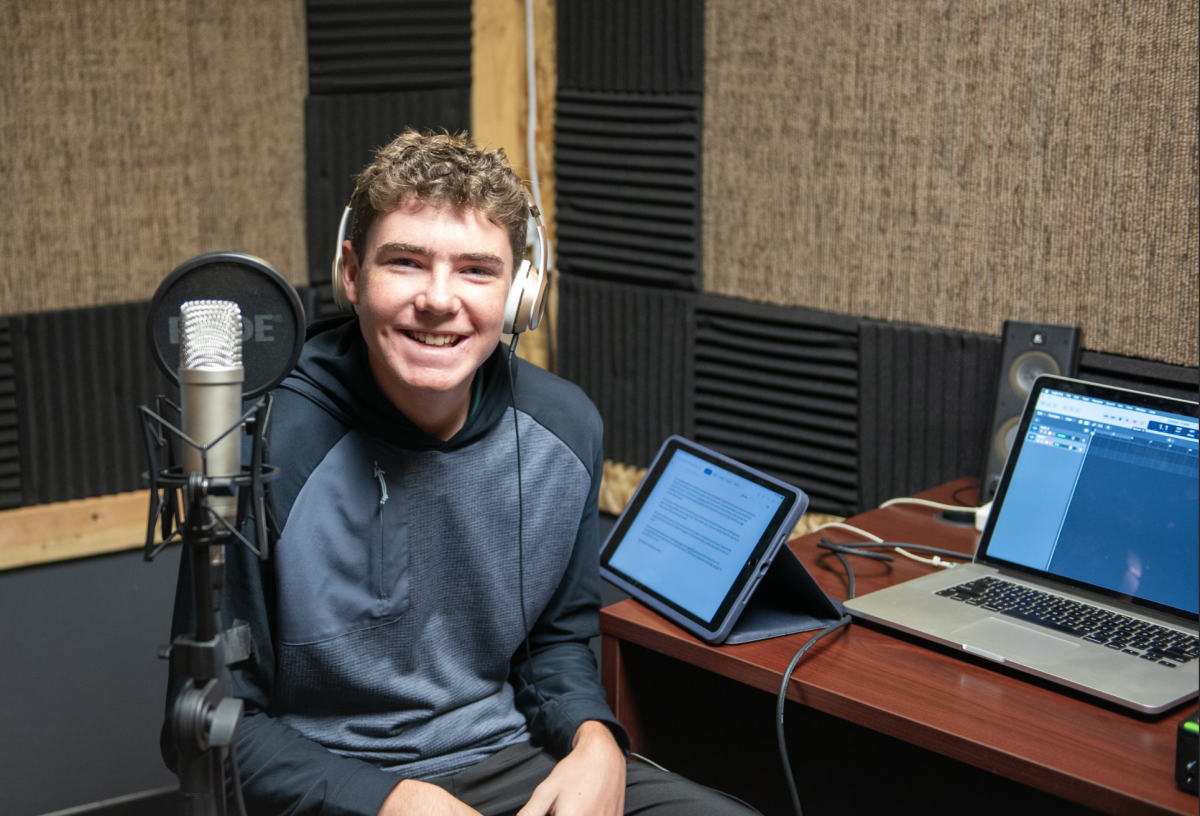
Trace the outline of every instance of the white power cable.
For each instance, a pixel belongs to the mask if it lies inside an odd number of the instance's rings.
[[[950,505],[917,498],[904,497],[891,499],[881,504],[880,509],[899,504],[910,504],[930,507],[936,509],[949,512],[973,513],[974,519],[974,525],[977,531],[982,532],[987,522],[992,505],[992,501],[978,507],[971,507]]]
[[[903,497],[891,499],[881,504],[880,509],[899,504],[912,504],[930,507],[941,510],[956,512],[973,512],[979,508],[952,505],[930,501],[924,499]]]
[[[936,567],[948,569],[958,566],[957,562],[948,561],[935,554],[932,558],[927,558],[913,554],[901,547],[894,547],[894,551],[903,556],[912,560],[930,565]]]
[[[540,192],[540,180],[537,163],[536,148],[537,116],[537,91],[534,28],[533,0],[525,0],[526,46],[527,86],[528,105],[527,136],[527,153],[530,171],[530,179],[532,195],[539,212],[544,212]],[[550,265],[550,259],[542,259],[547,270]]]
[[[546,217],[540,193],[540,179],[537,160],[536,139],[538,115],[533,0],[525,0],[526,55],[528,111],[527,126],[527,152],[532,197],[544,225]],[[535,242],[534,262],[546,278],[547,285],[552,287],[552,275],[554,267],[554,253],[547,234],[545,242]],[[550,371],[557,369],[556,335],[551,319],[551,309],[546,309],[546,338]],[[527,235],[535,234],[537,223],[531,214],[527,228]],[[545,257],[538,258],[536,248],[544,246]]]
[[[816,532],[828,528],[835,528],[847,530],[877,543],[883,543],[885,540],[860,528],[840,522],[828,522],[815,528],[812,532]]]

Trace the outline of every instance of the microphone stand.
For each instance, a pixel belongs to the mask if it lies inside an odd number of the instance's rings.
[[[191,564],[195,633],[177,635],[172,644],[159,650],[159,657],[170,660],[171,676],[189,681],[175,698],[167,731],[176,753],[182,816],[226,816],[229,804],[224,765],[229,758],[233,781],[232,790],[240,813],[244,814],[235,742],[243,711],[243,700],[232,696],[231,668],[247,665],[254,659],[252,634],[246,621],[235,621],[229,630],[222,630],[219,614],[224,577],[225,545],[237,539],[265,561],[279,532],[268,487],[280,470],[267,464],[271,395],[258,399],[235,424],[206,446],[196,442],[160,414],[165,403],[179,415],[179,408],[160,396],[157,413],[143,406],[139,407],[149,470],[146,476],[151,492],[144,557],[149,562],[169,544],[181,543]],[[251,463],[235,476],[207,476],[207,453],[217,442],[244,426],[252,440]],[[203,471],[187,473],[175,463],[173,438],[200,451]],[[238,496],[236,525],[208,508],[208,496]],[[251,506],[260,549],[256,549],[240,532]],[[155,526],[162,522],[162,543],[154,545]]]

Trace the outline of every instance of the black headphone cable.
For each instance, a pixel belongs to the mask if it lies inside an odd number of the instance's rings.
[[[518,554],[519,576],[519,598],[526,656],[535,697],[541,702],[545,702],[538,688],[536,675],[529,637],[529,628],[525,607],[523,569],[523,495],[519,430],[519,419],[515,403],[515,378],[513,370],[514,360],[519,334],[513,334],[509,349],[506,367],[510,385],[510,403],[514,416],[514,431],[516,451],[518,498]]]

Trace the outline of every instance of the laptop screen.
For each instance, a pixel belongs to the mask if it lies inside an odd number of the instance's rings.
[[[1066,583],[1195,620],[1200,606],[1197,575],[1200,570],[1200,446],[1197,417],[1168,410],[1187,411],[1188,403],[1141,397],[1119,390],[1043,378],[1033,392],[1021,427],[1023,436],[1013,450],[1014,461],[998,496],[991,533],[980,552],[980,558],[1042,573]]]

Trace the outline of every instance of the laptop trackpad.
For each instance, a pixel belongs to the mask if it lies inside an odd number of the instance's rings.
[[[959,640],[963,645],[970,645],[1004,657],[1024,663],[1039,663],[1058,658],[1077,648],[1077,644],[994,617],[961,628],[952,633],[951,638]]]

